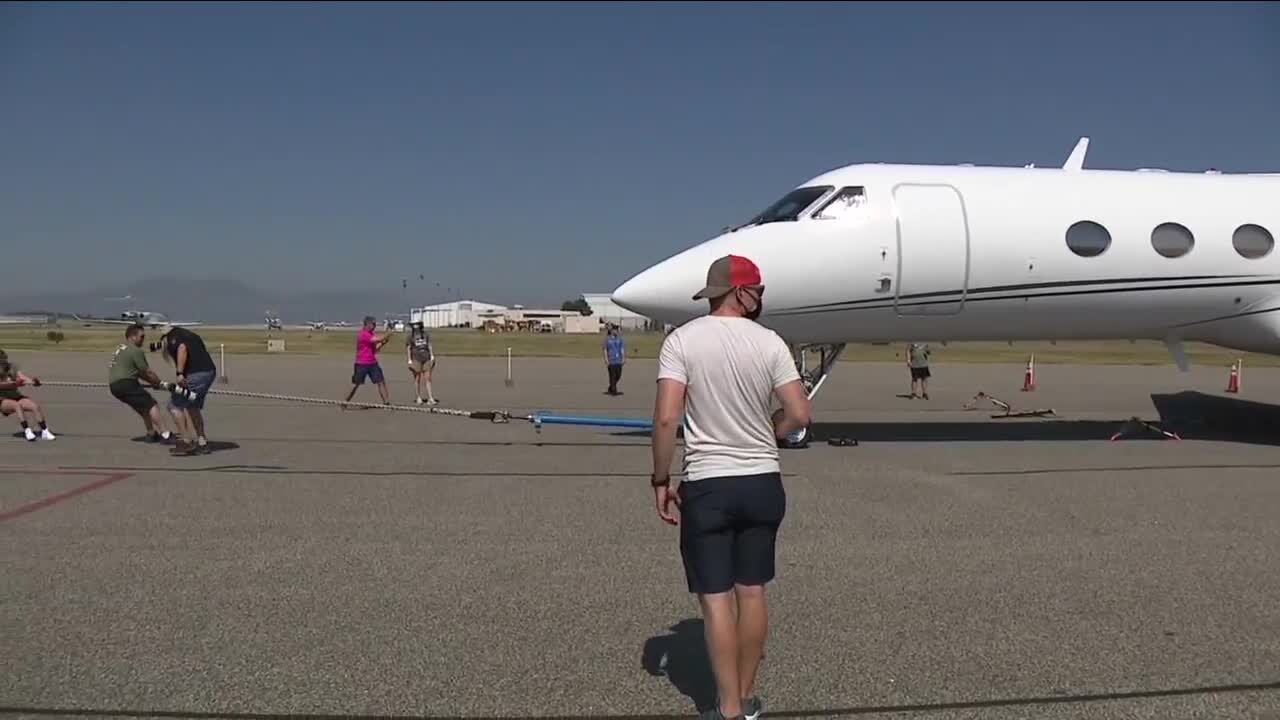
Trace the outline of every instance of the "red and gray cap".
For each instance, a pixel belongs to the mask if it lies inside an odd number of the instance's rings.
[[[763,288],[763,284],[758,267],[748,258],[735,255],[727,255],[714,261],[707,272],[706,286],[693,296],[693,300],[717,298],[741,287]]]

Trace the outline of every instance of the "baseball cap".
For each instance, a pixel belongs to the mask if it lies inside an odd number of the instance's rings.
[[[693,296],[694,300],[720,297],[739,287],[763,287],[760,271],[753,261],[745,257],[731,254],[722,257],[713,262],[707,272],[706,286]]]

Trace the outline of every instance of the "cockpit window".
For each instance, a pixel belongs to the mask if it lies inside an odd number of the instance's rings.
[[[865,188],[857,186],[843,188],[818,210],[812,214],[812,218],[821,220],[836,219],[855,214],[865,207],[867,203]]]
[[[748,225],[797,220],[801,213],[831,190],[833,186],[812,186],[799,188],[790,192],[781,199],[747,223]]]

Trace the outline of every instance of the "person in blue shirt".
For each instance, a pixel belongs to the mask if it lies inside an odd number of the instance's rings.
[[[616,388],[621,378],[623,365],[625,364],[625,348],[617,325],[609,324],[607,328],[607,334],[603,344],[604,355],[608,371],[609,385],[606,394],[614,396],[623,394]]]

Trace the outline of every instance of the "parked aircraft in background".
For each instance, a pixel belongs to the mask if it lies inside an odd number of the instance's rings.
[[[177,327],[197,327],[204,324],[199,321],[172,321],[163,313],[147,311],[124,311],[116,318],[102,318],[71,316],[86,325],[131,325],[138,324],[148,328],[153,329],[166,325],[171,325]]]

